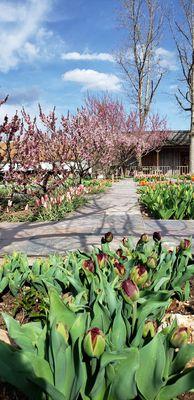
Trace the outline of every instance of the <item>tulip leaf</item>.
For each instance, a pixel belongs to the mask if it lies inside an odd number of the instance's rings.
[[[42,332],[41,323],[39,322],[32,322],[25,324],[22,325],[8,314],[4,313],[2,313],[5,322],[10,336],[21,349],[28,351],[34,351],[35,349],[36,344],[38,341],[38,339]]]
[[[163,375],[166,361],[165,356],[165,351],[162,338],[160,334],[158,334],[145,346],[140,350],[140,365],[137,372],[136,377],[137,385],[140,392],[146,400],[154,400],[156,397],[159,391],[164,384],[163,379]]]
[[[156,400],[171,400],[175,398],[181,394],[189,391],[193,389],[194,389],[194,368],[190,368],[190,369],[181,375],[178,375],[178,378],[173,380],[173,383],[167,385],[161,389],[157,397],[156,396]]]
[[[183,346],[182,346],[178,352],[172,363],[170,371],[170,374],[174,374],[178,372],[180,372],[184,369],[186,364],[194,357],[194,344],[187,344]]]
[[[127,336],[126,326],[123,318],[121,312],[122,305],[120,305],[115,316],[113,323],[111,334],[111,341],[113,350],[117,350],[118,351],[122,349],[126,342],[126,334]]]
[[[52,325],[54,321],[56,322],[60,322],[64,323],[67,328],[69,330],[75,321],[76,317],[74,313],[67,307],[60,297],[56,289],[53,288],[49,290],[50,304],[50,311],[49,316],[50,324]]]
[[[109,397],[112,400],[126,400],[135,399],[137,395],[137,388],[135,378],[136,373],[139,367],[139,352],[137,348],[130,348],[125,354],[125,359],[117,362],[115,366],[115,375],[114,380],[111,386]]]
[[[24,352],[15,349],[6,343],[0,342],[0,378],[4,380],[5,382],[9,383],[27,395],[30,400],[42,400],[42,391],[37,387],[35,382],[36,378],[34,374],[33,366],[30,361],[28,357],[26,356]],[[41,361],[40,362],[45,360],[38,359]]]

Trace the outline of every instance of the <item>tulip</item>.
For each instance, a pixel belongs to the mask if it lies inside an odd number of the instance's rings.
[[[66,328],[64,324],[61,322],[59,322],[56,326],[56,331],[62,335],[65,340],[66,344],[68,342],[69,334],[69,333]]]
[[[155,257],[151,256],[150,255],[147,259],[147,266],[152,269],[155,269],[157,265],[157,259]]]
[[[157,331],[157,325],[156,321],[155,321],[150,320],[146,321],[143,328],[143,332],[142,334],[143,338],[146,338],[150,333],[150,335],[152,339],[155,335]]]
[[[85,269],[93,273],[94,273],[95,268],[94,263],[92,259],[88,259],[90,260],[84,260],[82,265],[84,269]]]
[[[179,348],[188,343],[190,335],[189,333],[189,329],[188,328],[183,326],[184,327],[177,327],[174,331],[170,339],[170,341],[173,347],[178,348]]]
[[[139,264],[133,268],[131,272],[130,277],[135,284],[142,286],[146,282],[148,278],[148,274],[147,270],[144,265]]]
[[[128,243],[128,238],[127,237],[123,237],[122,242],[123,246],[127,247]]]
[[[187,239],[183,239],[182,241],[181,239],[180,245],[180,249],[185,250],[190,248],[191,246],[191,241]]]
[[[112,242],[113,238],[113,234],[109,231],[110,232],[105,233],[104,237],[105,241],[105,243],[109,243]]]
[[[121,264],[117,259],[114,264],[115,270],[115,272],[119,275],[123,276],[125,273],[125,268],[123,264]]]
[[[156,242],[161,241],[161,233],[159,232],[154,232],[153,235],[153,240]]]
[[[148,235],[144,233],[145,234],[142,234],[140,238],[140,242],[147,243],[149,240],[149,236]]]
[[[123,250],[122,249],[118,249],[116,252],[116,254],[119,256],[117,257],[121,257],[123,254]]]
[[[125,300],[129,303],[134,302],[132,301],[137,301],[139,297],[139,290],[136,284],[131,279],[127,279],[122,282],[122,293]]]
[[[105,349],[105,337],[103,333],[99,328],[95,327],[87,331],[85,336],[84,338],[83,345],[85,353],[90,357],[94,357],[99,358],[103,353]]]
[[[101,268],[105,267],[106,264],[108,259],[108,255],[104,253],[100,252],[102,253],[97,254],[97,258],[100,269]]]

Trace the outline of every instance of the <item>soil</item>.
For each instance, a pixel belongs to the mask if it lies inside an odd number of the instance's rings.
[[[11,385],[0,382],[0,400],[27,400],[27,397],[19,391],[14,388]]]
[[[21,323],[29,322],[26,316],[25,310],[21,309],[19,309],[16,313],[16,301],[15,297],[10,294],[10,292],[9,292],[0,297],[0,329],[4,329],[6,328],[4,320],[1,314],[3,312],[5,312],[11,315],[12,316]],[[21,295],[18,295],[18,299],[20,296]]]

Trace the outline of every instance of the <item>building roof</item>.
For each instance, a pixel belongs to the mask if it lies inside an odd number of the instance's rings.
[[[165,145],[170,146],[176,146],[174,145],[181,146],[185,146],[190,144],[190,140],[189,133],[191,131],[185,130],[181,130],[177,131],[171,131],[169,132],[169,136],[165,144]]]

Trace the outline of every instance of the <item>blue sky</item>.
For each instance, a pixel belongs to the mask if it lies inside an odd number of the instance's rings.
[[[94,93],[106,90],[122,100],[128,111],[130,107],[130,103],[123,89],[123,77],[118,66],[114,61],[112,55],[120,46],[123,39],[123,32],[119,30],[116,18],[116,10],[119,5],[119,0],[0,0],[0,33],[1,37],[0,50],[0,86],[1,96],[8,93],[10,97],[8,103],[0,110],[1,118],[6,111],[10,115],[23,106],[34,115],[38,109],[36,104],[40,103],[45,111],[49,111],[55,105],[59,115],[68,111],[74,112],[83,102],[87,91]],[[161,55],[161,59],[167,71],[155,100],[153,110],[158,112],[163,116],[167,116],[168,124],[171,129],[187,129],[189,125],[188,115],[180,112],[175,100],[174,93],[180,72],[174,44],[166,28],[158,50]],[[174,5],[178,4],[178,0],[173,0]]]

